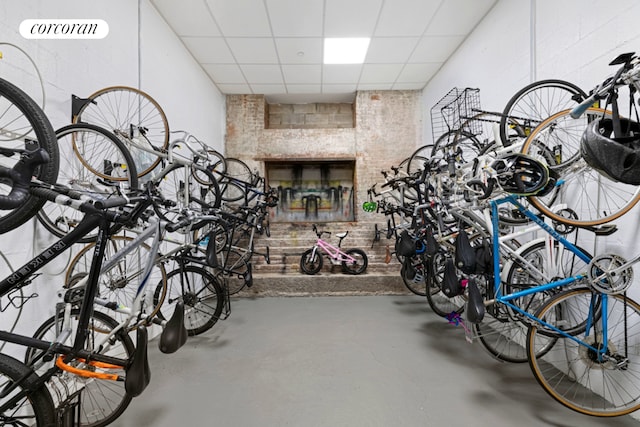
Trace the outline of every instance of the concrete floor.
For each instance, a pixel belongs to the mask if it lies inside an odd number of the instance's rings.
[[[431,312],[424,298],[409,296],[345,296],[241,299],[232,301],[232,315],[203,335],[190,338],[182,349],[171,355],[160,354],[156,345],[150,346],[151,383],[142,395],[134,399],[127,411],[112,426],[190,427],[195,426],[363,426],[564,426],[640,426],[640,422],[628,416],[611,419],[594,418],[576,413],[558,404],[537,384],[527,365],[502,363],[490,357],[478,342],[468,343],[461,327],[455,327]]]

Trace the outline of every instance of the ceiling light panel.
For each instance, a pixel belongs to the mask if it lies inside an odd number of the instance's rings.
[[[325,38],[324,43],[324,64],[359,64],[364,62],[370,41],[370,38]]]
[[[226,37],[271,37],[271,32],[263,0],[206,0],[213,15],[221,30]]]

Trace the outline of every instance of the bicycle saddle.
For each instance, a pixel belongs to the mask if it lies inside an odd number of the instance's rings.
[[[186,342],[188,333],[184,325],[184,304],[181,302],[176,303],[173,315],[165,325],[160,338],[159,345],[160,351],[166,354],[174,353],[176,351]]]
[[[348,231],[343,232],[337,233],[335,234],[338,238],[342,239],[344,238],[348,235]]]
[[[136,348],[130,366],[126,369],[125,387],[126,393],[133,397],[139,396],[149,384],[151,375],[149,366],[147,353],[148,335],[147,328],[141,325],[137,329]]]
[[[480,323],[483,319],[485,312],[485,308],[482,295],[481,294],[474,279],[470,278],[467,284],[468,294],[468,300],[466,310],[467,316],[467,320],[472,323]]]

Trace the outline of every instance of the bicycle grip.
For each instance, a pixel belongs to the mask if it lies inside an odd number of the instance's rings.
[[[579,104],[571,110],[570,115],[573,119],[576,119],[583,115],[586,110],[593,105],[597,98],[597,95],[594,93]]]
[[[166,225],[166,230],[170,232],[173,232],[190,224],[192,220],[191,218],[185,218],[175,223],[171,223]]]
[[[121,197],[111,197],[106,199],[96,200],[93,205],[98,209],[107,209],[111,208],[124,206],[130,203],[129,199]]]
[[[7,178],[11,181],[12,185],[10,193],[6,195],[0,195],[0,209],[3,210],[15,209],[25,202],[29,194],[29,187],[36,167],[41,164],[47,163],[50,159],[49,154],[42,148],[38,148],[37,150],[23,154],[20,160],[11,169],[0,166],[0,178]]]

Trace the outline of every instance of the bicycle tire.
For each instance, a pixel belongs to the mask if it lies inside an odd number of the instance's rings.
[[[240,159],[228,157],[224,159],[225,169],[224,173],[220,179],[219,183],[222,200],[229,202],[235,202],[244,198],[247,194],[247,188],[253,185],[254,176],[247,164]],[[216,171],[220,168],[217,163],[214,167]]]
[[[226,171],[226,164],[225,157],[217,151],[213,149],[207,149],[206,154],[206,159],[197,156],[194,161],[195,164],[209,171],[213,175],[216,180],[220,180]],[[208,185],[210,184],[208,175],[203,175],[194,170],[194,177],[201,185]]]
[[[80,123],[65,126],[55,131],[57,143],[61,154],[60,161],[60,170],[57,182],[78,191],[102,198],[107,198],[113,194],[117,194],[119,189],[127,193],[138,188],[139,184],[136,167],[131,155],[125,146],[116,136],[102,128],[90,124]],[[37,213],[37,219],[50,233],[61,238],[70,232],[84,217],[84,213],[71,207],[47,201]],[[87,161],[78,156],[78,150],[92,150],[97,146],[101,154],[94,162],[91,168],[87,167]],[[88,243],[95,240],[98,231],[93,231],[78,241],[81,243]],[[95,161],[102,164],[103,168],[101,173]]]
[[[572,83],[562,80],[550,79],[534,82],[524,87],[514,94],[506,105],[500,120],[500,138],[505,146],[510,145],[511,135],[508,129],[513,129],[517,137],[527,137],[533,129],[546,118],[558,112],[575,106],[587,97],[586,93],[580,88]]]
[[[28,389],[27,395],[10,408],[0,414],[0,422],[4,425],[13,425],[56,426],[55,408],[53,400],[46,386],[36,387],[37,375],[30,370],[30,368],[15,358],[0,353],[0,389],[4,390],[14,383],[20,380],[20,384],[13,393],[0,399],[0,406],[4,406],[7,401],[18,393]],[[35,424],[28,422],[31,418]]]
[[[551,280],[562,277],[571,277],[587,270],[587,264],[570,251],[566,249],[555,241],[555,251],[551,254],[545,242],[540,240],[528,243],[517,251],[518,255],[535,267],[538,272],[533,272],[516,259],[504,266],[505,276],[503,293],[507,295],[520,290],[544,284]],[[526,346],[526,338],[528,330],[528,322],[524,321],[522,316],[506,306],[499,304],[487,309],[488,318],[475,326],[478,337],[487,351],[497,359],[513,363],[523,363],[528,361]],[[550,291],[536,293],[510,302],[515,305],[534,315],[543,303],[557,292]],[[550,339],[547,348],[538,347],[538,356],[542,355],[554,345],[554,341]],[[589,256],[588,252],[583,249],[579,249]]]
[[[559,338],[553,349],[541,356],[536,354],[538,345],[545,345],[550,338],[548,333],[544,333],[546,327],[539,324],[532,325],[527,336],[527,349],[530,367],[537,381],[550,396],[563,405],[575,411],[592,416],[609,417],[625,415],[640,409],[640,386],[637,382],[637,367],[640,362],[640,305],[625,295],[609,295],[606,314],[608,326],[607,334],[609,354],[605,359],[598,359],[593,351],[573,339],[578,339],[596,348],[603,344],[596,341],[603,336],[602,331],[594,332],[602,323],[597,320],[591,328],[583,328],[581,332],[569,338]],[[559,320],[563,324],[575,318],[580,324],[587,318],[594,293],[590,288],[577,288],[560,293],[548,301],[542,306],[537,315],[542,320],[552,325]],[[555,319],[556,306],[562,309],[562,319]],[[597,310],[601,310],[604,304],[600,304]],[[584,332],[589,331],[589,337]]]
[[[132,307],[138,288],[137,279],[141,277],[146,267],[147,260],[154,256],[149,252],[150,248],[146,243],[142,243],[134,249],[109,270],[99,275],[99,284],[102,298],[126,307]],[[83,247],[70,262],[65,274],[65,287],[73,287],[75,279],[88,274],[91,266],[95,246],[95,242],[91,242]],[[154,303],[151,307],[145,306],[145,315],[152,317],[159,311],[167,292],[167,273],[163,263],[155,263],[149,277],[149,282],[161,284],[163,291],[159,296],[159,301],[154,296]],[[105,247],[105,261],[134,238],[127,235],[118,235],[110,237]],[[114,315],[119,320],[126,315]],[[100,306],[96,306],[96,310],[104,310]]]
[[[22,90],[5,80],[0,78],[0,110],[2,114],[0,118],[0,147],[5,148],[25,149],[32,150],[43,148],[49,155],[49,161],[45,164],[39,165],[33,174],[40,180],[51,184],[55,184],[58,174],[60,157],[53,128],[43,110]],[[16,228],[31,219],[44,204],[44,200],[29,194],[23,204],[13,210],[0,210],[0,235]],[[18,156],[4,157],[0,158],[0,165],[11,169],[18,160]],[[7,195],[13,187],[5,181],[0,179],[0,195]]]
[[[362,249],[356,248],[352,248],[344,251],[347,255],[353,257],[356,261],[354,262],[342,261],[342,269],[344,273],[352,275],[357,275],[362,274],[366,271],[368,264],[368,258],[366,254]]]
[[[126,410],[132,399],[126,392],[124,382],[118,381],[86,379],[73,375],[67,377],[63,374],[58,377],[57,381],[78,381],[83,388],[80,404],[79,416],[80,416],[78,427],[102,427],[110,424],[115,420]],[[135,347],[133,341],[125,330],[118,330],[114,336],[115,341],[110,343],[109,350],[94,348],[92,342],[83,346],[88,350],[92,350],[105,354],[127,360],[135,353]],[[119,323],[107,314],[95,310],[91,315],[88,339],[94,339],[94,334],[105,334],[118,327]],[[38,339],[50,341],[54,341],[58,333],[56,326],[61,319],[53,316],[40,325],[33,336]],[[43,350],[28,347],[25,356],[25,360],[28,366],[34,361]],[[71,311],[71,317],[77,319],[81,310],[76,308]],[[37,372],[45,371],[55,362],[51,361],[45,366],[39,367]],[[125,375],[125,367],[117,371],[118,375]]]
[[[216,208],[220,206],[222,200],[220,196],[220,190],[217,182],[209,172],[205,170],[200,171],[210,176],[212,184],[203,186],[199,184],[193,176],[193,171],[183,165],[174,164],[167,168],[159,175],[154,178],[157,188],[164,198],[176,202],[175,206],[170,208],[158,207],[156,210],[160,218],[173,223],[185,209],[190,209],[199,212],[212,208]],[[200,203],[198,201],[204,203],[204,206]]]
[[[466,304],[466,298],[461,295],[456,296],[452,298],[447,297],[442,290],[441,284],[443,283],[444,269],[444,263],[447,257],[441,253],[437,253],[428,259],[427,289],[426,295],[428,304],[435,313],[442,317],[446,317],[454,313],[459,314],[463,312]]]
[[[408,273],[402,260],[400,274],[403,280],[405,287],[414,294],[420,296],[427,297],[427,282],[424,265],[422,259],[418,257],[413,257],[411,261],[413,264],[415,271],[415,275],[412,277],[408,277]]]
[[[212,328],[221,317],[227,296],[225,291],[214,275],[201,267],[192,264],[170,271],[167,276],[168,290],[166,302],[158,313],[158,317],[164,320],[171,318],[176,302],[180,301],[184,303],[184,323],[189,336],[199,335]],[[187,285],[187,291],[183,290],[183,283]]]
[[[166,151],[169,145],[169,125],[165,114],[158,102],[145,92],[136,88],[125,86],[113,86],[98,90],[89,96],[87,101],[73,118],[73,124],[81,122],[95,124],[115,133],[116,130],[130,135],[132,126],[146,129],[145,137],[139,141],[146,139],[152,149],[156,151]],[[145,151],[135,148],[125,140],[124,141],[133,157],[139,159],[136,165],[139,176],[146,175],[156,168],[162,159],[158,157],[152,158]]]
[[[246,287],[252,285],[252,267],[249,261],[250,252],[246,252],[242,253],[230,247],[221,255],[223,259],[222,267],[218,270],[217,275],[224,284],[230,296],[237,294]]]
[[[307,249],[302,255],[300,261],[300,267],[302,271],[306,274],[311,275],[315,275],[322,269],[323,265],[323,258],[319,251],[312,249]]]
[[[580,154],[580,141],[583,133],[590,120],[608,115],[608,111],[591,107],[581,118],[575,119],[571,118],[569,109],[559,112],[545,120],[533,130],[523,145],[522,152],[535,155],[544,147],[552,152],[560,150],[562,155],[558,157],[555,163],[548,166],[559,175],[557,189],[547,196],[529,196],[528,199],[534,207],[555,222],[576,226],[595,226],[607,223],[623,215],[636,205],[640,198],[640,186],[629,185],[614,181],[600,173],[586,163]],[[554,210],[553,205],[558,203],[566,205],[577,217],[572,218]]]

